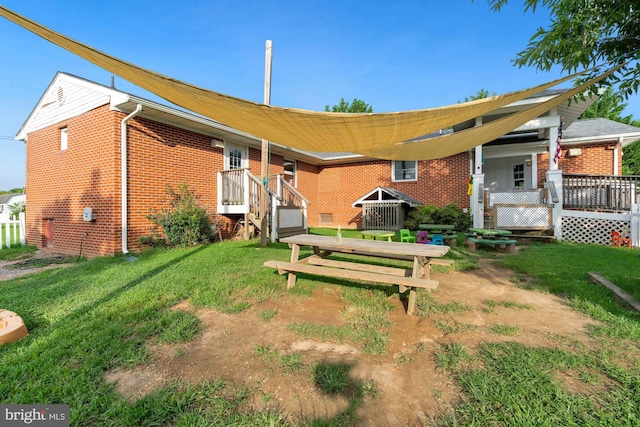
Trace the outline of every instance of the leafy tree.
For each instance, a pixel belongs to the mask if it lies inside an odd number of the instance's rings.
[[[623,164],[622,169],[624,175],[640,175],[640,141],[635,141],[635,142],[623,148]]]
[[[464,102],[468,102],[480,99],[488,98],[490,96],[496,96],[496,95],[495,91],[494,93],[490,95],[487,89],[482,88],[474,95],[470,95],[469,97],[465,97]]]
[[[613,87],[609,86],[580,116],[579,119],[596,118],[604,118],[624,123],[630,124],[633,119],[631,115],[622,117],[622,113],[628,104],[624,102],[624,97],[619,93],[614,91]]]
[[[560,65],[564,71],[571,72],[597,67],[584,78],[593,77],[614,64],[624,64],[620,70],[599,83],[600,86],[618,82],[621,95],[625,98],[639,90],[640,78],[640,3],[636,0],[524,0],[525,12],[530,11],[534,12],[540,6],[548,8],[551,16],[548,28],[540,27],[530,39],[526,48],[517,54],[514,63],[520,67],[531,66],[548,71],[555,65]],[[487,0],[492,10],[500,11],[510,0]]]
[[[340,103],[330,108],[328,104],[325,107],[325,111],[330,112],[361,113],[372,113],[373,111],[372,106],[363,101],[358,99],[354,99],[351,103],[345,101],[344,98],[341,98]]]
[[[24,190],[23,188],[13,188],[13,189],[5,191],[0,191],[0,194],[21,194],[25,191]]]
[[[17,218],[21,212],[25,212],[26,208],[26,203],[24,202],[15,202],[17,203],[9,204],[8,207],[11,217],[15,217]]]
[[[604,118],[627,124],[638,127],[640,127],[640,121],[633,119],[632,115],[621,116],[627,105],[624,101],[624,97],[619,93],[614,91],[613,87],[609,86],[597,99],[591,106],[581,114],[580,119],[595,118]],[[623,162],[622,169],[624,175],[640,175],[640,142],[637,141],[623,148]]]

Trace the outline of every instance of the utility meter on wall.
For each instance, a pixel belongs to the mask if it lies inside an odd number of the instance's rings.
[[[83,221],[88,222],[96,221],[97,217],[94,213],[93,215],[92,208],[90,207],[85,207],[83,211]]]

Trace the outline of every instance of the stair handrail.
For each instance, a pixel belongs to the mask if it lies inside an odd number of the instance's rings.
[[[291,201],[291,205],[303,207],[308,206],[311,202],[306,198],[293,186],[282,177],[282,175],[278,175],[278,184],[281,189],[278,193],[280,199],[285,202],[285,204],[289,205],[289,201]],[[292,197],[286,197],[288,192]]]

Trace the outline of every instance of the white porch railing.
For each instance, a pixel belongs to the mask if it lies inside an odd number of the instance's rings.
[[[513,189],[515,190],[489,191],[489,207],[492,207],[497,204],[502,205],[513,205],[528,204],[530,205],[545,204],[545,193],[544,189]]]
[[[493,208],[495,212],[495,228],[518,229],[550,229],[552,226],[552,209],[549,205],[543,204],[494,204]]]
[[[23,247],[26,243],[26,238],[25,213],[21,212],[18,218],[12,217],[8,222],[0,223],[0,249],[6,247],[8,248],[19,243]]]
[[[515,229],[549,229],[552,225],[552,212],[550,207],[546,204],[547,200],[545,189],[514,189],[508,190],[492,191],[488,190],[487,203],[485,210],[493,213],[494,220],[493,224],[496,228]]]

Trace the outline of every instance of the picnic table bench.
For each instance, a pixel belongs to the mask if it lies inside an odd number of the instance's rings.
[[[348,238],[337,239],[331,236],[301,234],[281,239],[280,242],[288,243],[291,250],[291,262],[275,260],[265,261],[264,266],[277,269],[279,274],[288,273],[287,288],[295,286],[297,273],[301,273],[398,285],[400,294],[409,290],[409,298],[407,306],[407,315],[414,314],[417,288],[432,289],[438,287],[438,282],[430,279],[430,267],[438,262],[450,266],[451,260],[438,260],[449,251],[449,246],[422,245],[383,241]],[[342,261],[328,258],[333,252],[373,257],[405,260],[413,263],[412,268],[408,268],[373,265],[355,261]],[[300,259],[300,250],[301,246],[312,246],[314,254]]]
[[[494,239],[484,238],[478,238],[469,237],[467,238],[468,246],[469,250],[476,250],[479,244],[491,246],[507,252],[514,253],[517,242],[516,240],[501,238]]]

